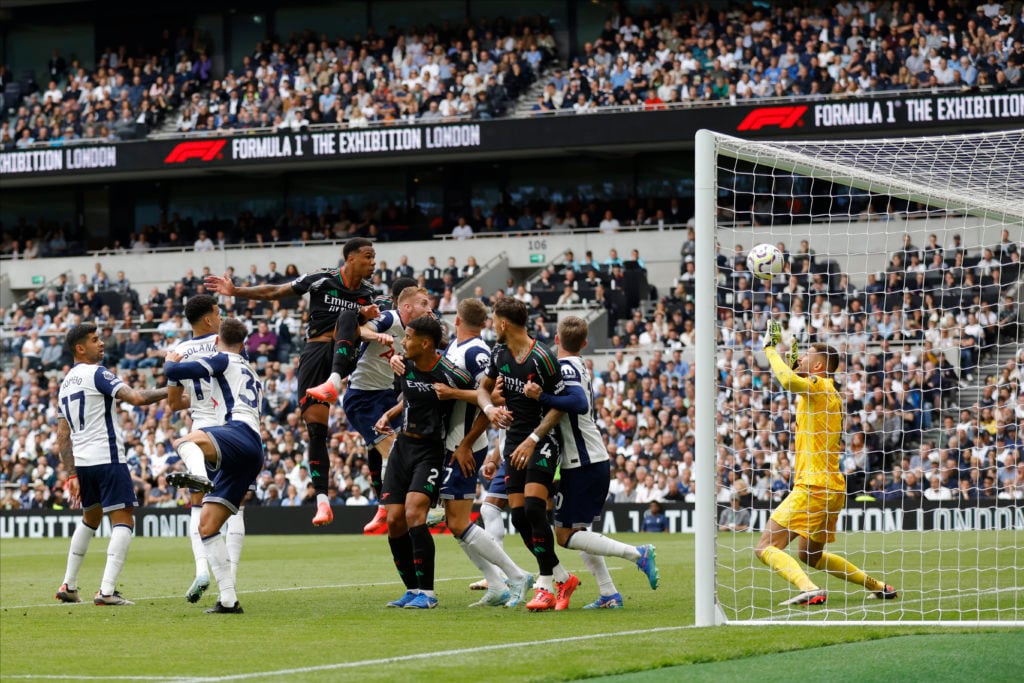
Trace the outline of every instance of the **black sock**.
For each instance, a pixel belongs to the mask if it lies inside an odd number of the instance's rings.
[[[308,459],[311,479],[317,494],[326,494],[328,490],[328,484],[330,477],[330,462],[327,445],[328,431],[327,425],[313,422],[308,422],[306,426],[309,438]]]
[[[395,566],[407,590],[413,590],[418,587],[413,558],[413,546],[410,533],[407,532],[401,536],[388,538],[389,543]]]
[[[339,314],[336,325],[335,338],[335,351],[332,361],[332,372],[338,373],[344,379],[354,370],[357,358],[358,342],[358,311],[345,309]]]
[[[408,535],[412,538],[412,555],[418,587],[422,590],[433,590],[434,586],[435,562],[435,545],[431,534],[426,524],[422,524],[409,529]]]
[[[526,548],[532,552],[532,529],[524,507],[510,508],[510,518],[514,527],[522,539]]]
[[[367,459],[367,464],[370,474],[371,486],[375,493],[377,500],[380,500],[382,485],[382,474],[383,458],[381,453],[375,446],[371,446],[368,450]]]
[[[546,500],[541,498],[533,497],[527,497],[525,503],[525,513],[528,520],[531,532],[531,541],[530,548],[537,560],[540,574],[546,576],[553,574],[553,570],[558,562],[555,551],[554,536],[547,519]]]

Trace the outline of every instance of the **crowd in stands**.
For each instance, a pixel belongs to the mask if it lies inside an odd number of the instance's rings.
[[[17,81],[0,65],[0,90],[5,92],[4,109],[14,109],[14,115],[8,119],[6,110],[0,114],[0,150],[23,149],[35,143],[57,145],[81,140],[110,141],[138,139],[157,127],[184,102],[190,101],[210,83],[212,46],[204,33],[182,29],[176,36],[168,30],[163,31],[160,48],[149,53],[130,53],[127,46],[107,47],[96,57],[95,68],[87,69],[80,58],[62,53],[61,48],[55,48],[43,74]]]
[[[261,41],[221,78],[214,78],[212,47],[205,33],[183,30],[176,36],[165,30],[159,50],[152,54],[130,54],[127,46],[102,51],[92,72],[55,49],[44,82],[16,81],[0,65],[0,93],[11,82],[18,92],[8,91],[6,106],[16,110],[12,119],[0,122],[0,149],[23,149],[35,143],[56,145],[77,140],[123,140],[143,137],[170,116],[178,133],[254,129],[301,130],[324,122],[358,129],[373,123],[502,117],[557,55],[551,26],[541,16],[512,22],[500,20],[401,31],[392,26],[382,35],[369,28],[365,36],[333,39],[308,31],[280,40]]]
[[[844,0],[834,3],[758,3],[719,10],[682,3],[675,13],[663,5],[610,19],[599,37],[587,43],[566,70],[555,70],[533,108],[536,115],[565,109],[580,114],[611,106],[650,110],[683,104],[716,103],[734,104],[767,97],[822,98],[827,95],[858,96],[871,93],[941,88],[996,92],[1024,88],[1024,10],[1020,3],[976,3],[953,0],[934,0],[922,4]]]
[[[203,32],[164,33],[161,47],[152,54],[129,54],[126,47],[103,50],[91,72],[56,49],[48,64],[45,81],[16,80],[0,65],[0,92],[10,82],[17,86],[5,106],[17,109],[13,120],[0,122],[0,148],[15,149],[38,143],[56,144],[79,139],[130,139],[143,136],[171,115],[180,133],[257,128],[297,130],[324,122],[359,128],[375,123],[502,117],[557,56],[552,25],[542,16],[513,22],[500,20],[385,31],[334,39],[310,32],[260,42],[221,78],[215,78],[211,58],[214,47]],[[533,109],[537,115],[565,109],[584,114],[606,106],[658,109],[682,103],[734,103],[765,97],[821,98],[827,95],[859,96],[868,93],[939,88],[1003,92],[1024,87],[1024,9],[1019,2],[974,4],[960,0],[933,0],[925,4],[842,0],[835,3],[765,3],[720,9],[682,4],[674,11],[666,4],[615,15],[566,67],[555,67]]]
[[[1020,246],[1004,233],[1001,242],[973,253],[953,244],[916,246],[907,239],[882,276],[857,285],[805,244],[786,252],[787,272],[774,286],[762,287],[745,272],[742,246],[732,255],[719,254],[718,472],[716,497],[723,506],[738,498],[742,507],[779,500],[790,487],[794,402],[773,383],[758,350],[769,310],[801,344],[828,340],[844,357],[837,379],[848,415],[843,467],[851,495],[894,503],[917,499],[958,499],[971,503],[987,497],[1024,499],[1024,414],[1022,324],[1018,300]],[[0,477],[4,484],[0,507],[63,507],[63,474],[54,444],[57,384],[69,360],[60,336],[77,319],[98,322],[106,345],[106,362],[134,385],[161,385],[163,356],[169,346],[189,333],[181,311],[187,296],[203,291],[201,275],[190,272],[167,288],[137,294],[121,272],[110,279],[98,262],[93,274],[62,281],[2,314],[8,363],[0,382]],[[695,339],[692,281],[694,244],[692,231],[681,248],[682,274],[670,294],[621,323],[612,354],[590,356],[600,426],[614,461],[610,500],[618,502],[693,500],[695,368],[686,359]],[[251,327],[246,350],[264,379],[267,464],[252,504],[297,505],[313,500],[304,461],[306,434],[299,412],[294,360],[301,347],[305,304],[302,300],[271,303],[225,299],[222,304]],[[169,440],[187,431],[187,418],[159,404],[143,408],[123,407],[121,417],[140,500],[158,506],[184,505],[185,493],[167,486],[164,473],[177,462]],[[363,442],[347,425],[340,406],[331,411],[332,496],[337,504],[373,504]],[[479,272],[474,259],[441,267],[432,257],[416,271],[404,256],[397,265],[381,262],[373,280],[383,293],[392,277],[410,274],[436,290],[435,307],[451,306],[452,292],[443,286]],[[566,256],[530,283],[513,281],[493,294],[477,292],[486,302],[507,295],[533,300],[542,282],[584,283],[592,271],[606,277],[617,266]],[[246,275],[233,275],[239,284],[280,283],[297,272],[271,262],[265,271],[251,265]],[[937,290],[917,289],[921,262],[942,263],[945,275]],[[531,306],[536,336],[550,335],[543,303]],[[988,306],[983,288],[996,284],[997,300]],[[961,392],[977,391],[970,404],[961,403]],[[1000,272],[1017,271],[1016,280],[1003,281]],[[483,337],[492,344],[497,337],[488,325]],[[949,276],[959,289],[943,289]]]

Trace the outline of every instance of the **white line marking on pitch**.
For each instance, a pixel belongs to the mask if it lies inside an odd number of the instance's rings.
[[[511,649],[523,647],[533,647],[606,638],[650,634],[697,628],[692,625],[687,625],[594,634],[507,644],[499,644],[449,650],[440,652],[436,651],[409,655],[331,664],[271,671],[255,672],[216,677],[177,678],[180,683],[216,683],[257,678],[290,676],[323,671],[331,671],[405,662]]]

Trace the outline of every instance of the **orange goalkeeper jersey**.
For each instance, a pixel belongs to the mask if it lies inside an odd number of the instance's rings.
[[[840,468],[840,462],[844,415],[841,398],[831,379],[814,376],[806,378],[798,375],[786,363],[774,348],[769,348],[765,350],[773,373],[784,389],[797,393],[794,477],[794,486],[812,487],[845,492],[845,479]]]

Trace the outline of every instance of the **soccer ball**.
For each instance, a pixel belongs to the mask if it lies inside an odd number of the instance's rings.
[[[760,279],[769,280],[774,276],[782,272],[784,264],[783,254],[774,246],[770,244],[764,243],[756,246],[749,251],[746,260],[747,268],[752,274]]]

